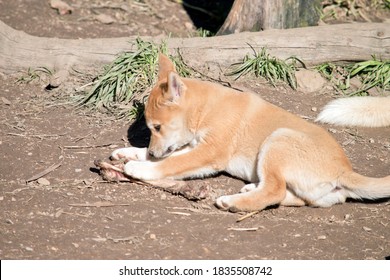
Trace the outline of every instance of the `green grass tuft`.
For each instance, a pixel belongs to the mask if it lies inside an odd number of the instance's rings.
[[[146,97],[156,80],[157,69],[158,65],[158,56],[160,52],[167,54],[167,48],[165,43],[158,45],[154,43],[136,39],[136,50],[120,54],[111,64],[104,67],[103,73],[96,78],[86,95],[78,104],[97,110],[104,110],[110,112],[118,118],[138,118],[143,111],[143,107]],[[185,77],[190,75],[190,71],[180,57],[171,57],[175,64],[176,68],[180,75]]]
[[[236,79],[248,74],[253,74],[257,77],[262,77],[269,81],[274,87],[278,81],[283,81],[289,84],[293,89],[297,89],[297,84],[295,75],[296,65],[295,67],[296,61],[303,63],[294,57],[289,58],[285,60],[281,60],[275,57],[270,56],[267,52],[266,48],[263,47],[260,52],[257,51],[251,47],[254,53],[253,56],[247,55],[244,58],[242,62],[231,65],[234,67],[232,71],[226,74],[236,76]]]
[[[18,78],[16,82],[19,83],[28,83],[36,81],[40,81],[42,80],[42,76],[47,77],[49,77],[53,75],[53,71],[46,67],[38,67],[34,69],[28,68],[27,72],[23,74]]]
[[[350,96],[359,95],[367,95],[369,90],[374,87],[378,87],[384,91],[390,90],[390,60],[379,60],[374,57],[370,60],[349,64],[343,66],[327,63],[321,65],[317,67],[317,70],[333,83],[339,89],[345,94]],[[356,90],[351,87],[351,78],[357,77],[361,83],[360,87]]]

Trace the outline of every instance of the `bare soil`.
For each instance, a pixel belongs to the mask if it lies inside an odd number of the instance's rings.
[[[132,125],[126,120],[116,120],[104,114],[75,109],[69,101],[75,89],[86,82],[86,78],[74,73],[66,84],[57,89],[44,90],[45,80],[26,83],[15,83],[25,72],[14,76],[0,75],[0,259],[384,259],[390,257],[390,200],[374,202],[350,202],[328,208],[299,208],[277,207],[270,208],[240,222],[236,222],[243,214],[221,212],[213,206],[214,197],[237,192],[244,183],[225,174],[203,180],[194,180],[190,184],[207,184],[212,186],[211,198],[196,202],[149,187],[126,183],[105,183],[94,170],[93,160],[107,157],[113,149],[131,144],[147,145],[147,130],[142,124]],[[37,36],[71,38],[127,36],[136,34],[162,36],[168,31],[183,37],[196,28],[187,11],[174,1],[67,1],[74,9],[72,14],[60,16],[45,1],[33,0],[0,1],[0,19],[11,26]],[[367,129],[357,128],[328,127],[333,136],[341,143],[357,171],[368,176],[385,176],[390,174],[390,128]],[[334,91],[329,85],[315,93],[294,91],[282,85],[275,87],[251,78],[246,78],[234,84],[252,90],[273,103],[312,121],[322,106],[333,98]],[[93,19],[96,12],[110,14],[116,21],[108,25]],[[115,9],[112,4],[127,4],[129,9]],[[47,173],[39,179],[35,179],[43,170]],[[90,8],[104,5],[109,8]]]

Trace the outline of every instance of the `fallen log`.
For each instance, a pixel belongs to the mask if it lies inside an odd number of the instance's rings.
[[[385,59],[390,59],[390,23],[361,23],[354,24],[329,25],[282,30],[268,30],[260,32],[249,32],[206,38],[167,38],[167,44],[170,50],[179,49],[185,61],[195,67],[216,64],[221,67],[227,67],[236,62],[241,61],[245,55],[252,52],[251,46],[257,49],[267,47],[272,55],[283,58],[295,56],[302,60],[306,65],[313,65],[325,62],[352,61],[360,61],[370,59],[372,55]],[[0,72],[7,74],[29,68],[46,67],[55,71],[68,70],[74,67],[80,70],[111,62],[118,53],[133,50],[136,37],[89,39],[67,39],[36,37],[14,29],[0,21]],[[161,43],[162,38],[142,37],[143,39]]]

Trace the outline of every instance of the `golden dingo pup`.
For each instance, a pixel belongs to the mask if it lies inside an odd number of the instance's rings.
[[[337,203],[343,203],[348,197],[356,199],[376,199],[390,196],[390,176],[382,178],[370,178],[355,173],[342,148],[326,130],[265,101],[255,94],[241,92],[213,83],[179,77],[172,63],[166,56],[160,55],[158,81],[152,90],[146,106],[145,115],[147,125],[151,131],[151,140],[148,148],[138,148],[132,147],[115,150],[112,154],[113,159],[124,157],[129,159],[124,168],[125,175],[143,180],[155,180],[165,178],[179,179],[208,176],[223,171],[252,183],[243,187],[241,193],[219,197],[216,201],[216,205],[219,209],[234,211],[245,211],[260,210],[272,205],[328,207]],[[355,103],[345,100],[331,104],[319,117],[321,121],[345,124],[349,123],[369,126],[390,125],[390,98],[374,99],[369,98],[365,101],[353,99]],[[362,123],[362,117],[356,117],[356,112],[363,111],[367,115],[367,109],[361,109],[365,106],[377,113],[373,116],[364,116],[369,123]],[[343,116],[343,110],[349,107],[353,108],[347,112],[354,117]]]

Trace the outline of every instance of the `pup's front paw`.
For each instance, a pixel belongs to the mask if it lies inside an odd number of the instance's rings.
[[[121,148],[114,150],[114,151],[111,155],[111,159],[117,160],[122,159],[131,160],[142,161],[146,161],[147,159],[147,148],[125,147],[127,148]]]
[[[130,161],[125,164],[124,169],[124,173],[129,176],[133,178],[146,181],[157,180],[162,178],[161,174],[157,168],[156,163],[148,161]]]

